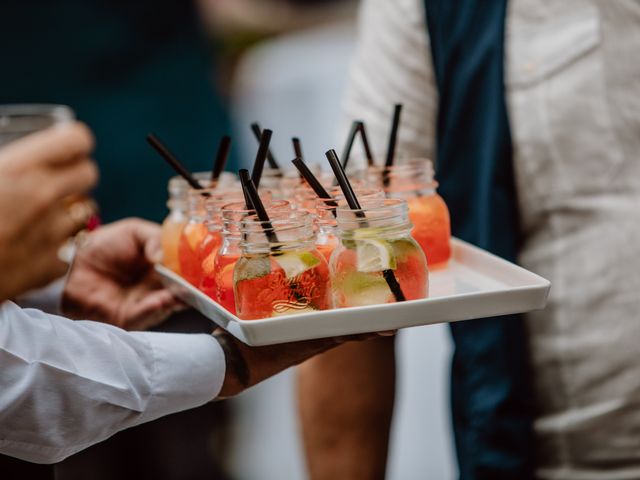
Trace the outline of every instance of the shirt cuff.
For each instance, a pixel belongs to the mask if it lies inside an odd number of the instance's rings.
[[[141,336],[148,342],[153,353],[154,368],[149,402],[139,423],[150,421],[162,416],[200,406],[214,399],[222,388],[226,367],[225,355],[219,343],[213,336],[204,334],[176,334],[156,332],[131,332],[132,335]]]
[[[60,315],[61,311],[61,304],[62,296],[66,282],[67,277],[63,276],[45,287],[35,290],[30,291],[17,297],[14,301],[23,308],[34,308],[52,314]]]

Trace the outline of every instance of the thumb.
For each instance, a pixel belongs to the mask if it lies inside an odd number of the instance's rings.
[[[149,263],[153,264],[157,263],[161,263],[163,254],[162,253],[160,238],[154,237],[147,241],[145,248],[145,256]]]

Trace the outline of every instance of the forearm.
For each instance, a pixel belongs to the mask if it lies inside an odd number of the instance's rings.
[[[260,347],[249,347],[238,340],[222,329],[218,329],[214,334],[225,354],[226,366],[226,372],[224,382],[219,395],[221,399],[235,395],[248,388],[292,366],[297,365],[311,357],[332,348],[346,340],[345,339],[335,338],[322,339]]]
[[[93,322],[75,322],[34,310],[23,310],[8,301],[0,307],[0,448],[0,452],[36,463],[49,463],[58,461],[108,437],[121,430],[165,415],[201,405],[213,399],[220,389],[224,374],[224,355],[217,342],[210,335],[187,335],[144,332],[129,333],[117,328]]]
[[[313,480],[343,478],[356,479],[384,478],[388,446],[388,439],[393,409],[395,390],[395,355],[394,338],[384,337],[372,341],[345,345],[310,360],[299,367],[298,392],[304,440],[310,476]]]

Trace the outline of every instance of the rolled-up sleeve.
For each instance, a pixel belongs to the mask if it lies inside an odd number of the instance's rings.
[[[87,321],[76,322],[36,310],[24,310],[9,301],[0,305],[0,453],[37,463],[51,463],[59,461],[126,428],[166,415],[202,405],[216,397],[222,385],[225,372],[224,354],[218,342],[210,335],[145,332],[128,332],[109,325]]]

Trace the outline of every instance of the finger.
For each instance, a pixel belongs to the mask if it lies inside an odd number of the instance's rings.
[[[163,254],[162,252],[160,235],[150,238],[145,247],[145,256],[148,261],[153,264],[161,263]]]
[[[61,261],[58,257],[56,248],[44,246],[34,251],[28,263],[21,266],[22,268],[14,272],[13,282],[17,289],[16,294],[23,293],[29,290],[45,286],[64,275],[68,269],[68,265]]]
[[[158,224],[137,218],[130,218],[117,223],[122,223],[124,228],[128,231],[136,245],[144,252],[146,261],[151,264],[158,262],[161,257],[161,228]]]
[[[57,201],[66,197],[73,196],[83,195],[90,191],[96,184],[99,176],[97,166],[89,158],[84,158],[83,160],[69,165],[62,169],[58,169],[48,172],[48,178],[46,183],[40,191],[46,202]]]
[[[126,307],[120,311],[121,317],[118,322],[122,327],[128,330],[137,330],[148,329],[161,323],[173,313],[183,309],[183,304],[177,299],[166,289],[162,289],[147,293],[142,298],[132,299],[133,301],[127,302]]]
[[[58,165],[76,162],[79,157],[87,157],[94,145],[94,140],[90,131],[85,125],[78,122],[67,124],[56,125],[47,129],[30,134],[6,145],[3,149],[0,158],[4,161],[17,164],[29,168],[37,165],[46,166]]]
[[[376,334],[382,337],[392,337],[396,335],[397,334],[397,330],[391,330],[387,331],[379,332]]]
[[[88,211],[78,213],[74,213],[76,210],[72,208],[70,209],[61,203],[59,203],[49,208],[42,221],[47,221],[48,229],[45,233],[46,237],[42,240],[60,248],[63,242],[72,237],[85,228],[88,218]]]

